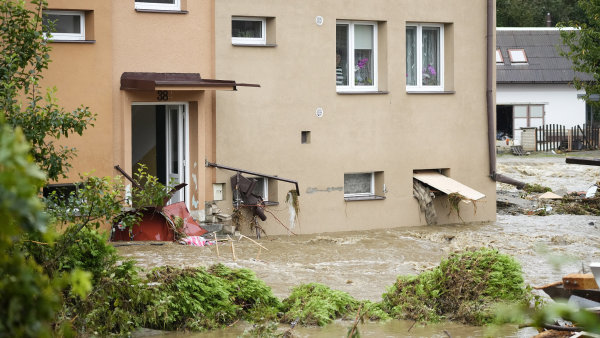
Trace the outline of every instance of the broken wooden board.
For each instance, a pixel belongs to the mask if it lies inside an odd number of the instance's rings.
[[[594,278],[593,274],[589,273],[587,274],[573,273],[563,277],[563,285],[565,289],[577,289],[581,290],[588,289],[598,289],[598,286]]]
[[[562,199],[562,197],[552,192],[546,192],[539,196],[539,199],[549,199],[551,200]]]
[[[413,173],[413,177],[418,180],[446,194],[457,193],[463,196],[467,199],[476,201],[485,197],[485,195],[455,180],[441,174],[435,171],[421,171]]]

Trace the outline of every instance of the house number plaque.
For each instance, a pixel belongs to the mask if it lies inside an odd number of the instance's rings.
[[[161,91],[157,91],[157,100],[160,101],[168,101],[169,99],[169,95],[168,91],[160,90]]]

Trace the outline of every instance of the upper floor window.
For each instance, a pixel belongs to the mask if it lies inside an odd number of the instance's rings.
[[[444,29],[443,25],[437,24],[408,24],[406,30],[406,76],[407,90],[443,90],[444,58],[443,52],[444,50]]]
[[[232,17],[232,43],[237,44],[266,44],[266,18],[237,17]]]
[[[135,9],[157,10],[161,10],[180,11],[180,0],[135,0]]]
[[[53,40],[85,40],[85,16],[83,11],[63,11],[47,10],[43,12],[43,27],[45,33],[50,33],[50,38]]]
[[[377,24],[372,22],[350,21],[337,21],[336,28],[336,86],[338,91],[377,91]]]

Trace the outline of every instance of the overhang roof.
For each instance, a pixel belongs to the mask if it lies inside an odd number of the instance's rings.
[[[421,171],[413,173],[413,177],[421,182],[426,184],[440,191],[445,194],[457,193],[470,200],[476,201],[485,197],[485,195],[459,182],[441,174],[436,171]]]
[[[576,72],[572,69],[572,61],[560,55],[560,50],[567,50],[561,39],[559,28],[497,28],[496,33],[497,48],[501,51],[504,61],[503,63],[497,63],[497,84],[563,84],[572,83],[575,77],[585,81],[593,78],[588,74]],[[508,53],[508,49],[524,49],[527,59],[527,63],[511,63]]]
[[[164,73],[142,72],[124,72],[121,77],[121,90],[155,91],[160,90],[237,90],[237,86],[260,87],[260,85],[256,84],[237,83],[231,80],[202,79],[199,73]]]

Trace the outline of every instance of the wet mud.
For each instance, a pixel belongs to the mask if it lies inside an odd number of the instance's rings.
[[[232,268],[247,268],[252,270],[271,287],[275,295],[281,298],[287,297],[292,287],[305,283],[317,282],[348,293],[358,299],[381,301],[381,296],[399,275],[415,274],[435,266],[451,252],[472,248],[488,247],[513,256],[521,263],[526,283],[539,286],[559,280],[564,274],[583,271],[591,261],[600,261],[600,216],[556,215],[538,216],[499,214],[495,223],[463,224],[392,228],[372,231],[290,236],[266,236],[259,241],[268,251],[243,238],[221,243],[217,246],[193,247],[170,243],[155,245],[135,243],[118,247],[119,255],[136,260],[143,269],[166,265],[181,267],[207,266],[217,263],[222,263]],[[528,183],[538,183],[551,187],[555,192],[585,190],[599,179],[600,167],[564,165],[564,159],[544,158],[525,159],[513,157],[498,161],[499,172]],[[448,329],[452,337],[483,336],[485,328],[467,327],[451,323],[413,327],[409,332],[410,322],[394,321],[386,324],[371,323],[361,328],[361,336],[381,337],[414,336],[443,337]],[[324,328],[299,328],[297,332],[301,336],[320,337],[345,335],[349,323],[337,323]],[[527,337],[536,333],[530,329],[507,328],[498,336],[512,336]],[[234,328],[209,334],[213,336],[238,336],[245,327],[241,324]],[[515,192],[510,188],[498,183],[498,191]],[[232,243],[236,258],[232,255]]]

